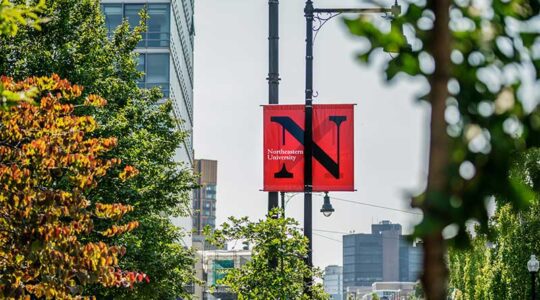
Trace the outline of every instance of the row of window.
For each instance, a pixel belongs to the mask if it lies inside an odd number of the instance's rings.
[[[199,223],[199,220],[195,219],[193,219],[193,227],[195,228],[199,228],[199,225],[202,225],[201,228],[207,227],[205,226],[208,225],[213,228],[215,228],[215,219],[213,218],[207,218],[205,219],[201,219],[202,223]]]
[[[131,29],[140,24],[140,18],[139,13],[146,8],[148,17],[147,24],[147,31],[142,34],[142,39],[137,46],[140,47],[168,47],[170,43],[170,8],[169,4],[125,4],[127,3],[111,4],[102,4],[102,9],[105,16],[105,25],[108,31],[110,37],[115,30],[125,19],[129,24]],[[147,88],[160,87],[165,97],[169,97],[170,83],[169,73],[170,57],[168,53],[139,53],[137,69],[145,74],[139,80],[138,85],[142,88]]]
[[[171,43],[171,7],[169,3],[107,3],[102,5],[102,9],[105,16],[105,25],[107,29],[110,37],[114,31],[124,20],[128,22],[131,29],[140,23],[140,14],[145,8],[148,16],[147,23],[147,31],[142,34],[142,39],[137,46],[140,48],[164,48],[170,51],[177,60],[174,49],[170,49]],[[151,88],[156,86],[160,86],[165,97],[171,97],[170,65],[171,58],[169,53],[145,54],[141,53],[139,59],[138,70],[146,74],[139,81],[139,87],[144,88]],[[185,89],[185,85],[184,80],[191,79],[191,75],[190,64],[187,71],[189,78],[181,78],[182,73],[178,79],[190,114],[192,110],[191,99],[185,98],[192,96]],[[192,57],[184,51],[182,56],[189,62]],[[193,4],[190,2],[182,2],[181,6]],[[182,34],[182,48],[184,48],[185,41]]]
[[[110,36],[125,18],[132,29],[140,23],[140,13],[146,7],[148,16],[147,25],[147,31],[142,34],[142,40],[139,42],[138,47],[168,47],[170,42],[170,8],[169,4],[103,4],[103,11],[105,15],[105,23]]]
[[[175,18],[176,24],[175,28],[179,31],[176,37],[179,37],[179,40],[184,60],[186,64],[189,79],[192,84],[193,80],[193,58],[192,54],[193,44],[194,30],[193,26],[193,21],[192,17],[188,16],[185,5],[187,4],[182,5],[183,9],[183,14],[180,10],[178,6],[180,2],[173,2],[172,7]],[[186,40],[189,36],[189,44]],[[190,21],[191,19],[191,25],[189,25]]]
[[[215,200],[216,198],[216,186],[214,185],[209,185],[198,189],[194,190],[194,198],[197,199],[206,199]]]
[[[195,198],[192,203],[193,205],[193,209],[198,210],[202,210],[210,212],[211,211],[215,212],[216,208],[216,203],[215,199],[213,202],[212,200],[208,201],[202,201],[203,206],[201,208],[201,200],[200,202],[198,198]]]

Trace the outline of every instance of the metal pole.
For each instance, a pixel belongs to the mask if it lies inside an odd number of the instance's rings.
[[[281,196],[281,203],[282,213],[282,217],[285,218],[285,192],[280,192]]]
[[[279,0],[268,0],[269,8],[269,71],[267,79],[269,86],[269,104],[278,104],[279,102],[279,45]],[[278,193],[276,192],[268,192],[268,209],[269,211],[279,206]]]
[[[269,35],[268,39],[269,43],[269,71],[267,79],[269,86],[269,104],[279,104],[279,27],[279,0],[268,0],[269,10]],[[279,206],[278,192],[268,192],[268,209],[269,213],[273,209]],[[269,258],[269,265],[271,269],[275,269],[277,267],[278,263],[277,257],[272,253]],[[279,217],[277,216],[268,216],[274,218]]]
[[[305,107],[305,119],[304,142],[304,233],[308,240],[308,253],[306,262],[309,267],[313,267],[312,254],[312,169],[312,142],[312,125],[313,109],[312,105],[313,91],[313,31],[314,9],[312,0],[307,0],[305,5],[306,31],[306,74]],[[312,295],[313,278],[310,276],[305,279],[305,292],[310,298]]]
[[[531,298],[532,300],[536,300],[536,289],[535,285],[536,277],[536,272],[531,272],[532,278],[532,283],[531,281],[532,286],[531,293]]]

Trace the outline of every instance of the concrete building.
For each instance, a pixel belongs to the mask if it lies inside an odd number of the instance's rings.
[[[400,224],[394,224],[389,221],[383,221],[378,224],[373,224],[371,234],[351,234],[343,236],[343,285],[345,292],[350,291],[365,290],[365,287],[370,287],[375,282],[414,282],[417,280],[422,268],[422,248],[412,243],[408,242],[407,236],[402,236],[402,228]]]
[[[145,88],[160,87],[165,97],[171,98],[173,105],[173,114],[179,120],[183,120],[177,123],[178,128],[190,134],[176,151],[175,160],[183,163],[188,167],[193,168],[194,157],[192,129],[193,125],[193,87],[194,31],[194,0],[101,0],[102,7],[105,18],[105,23],[110,35],[124,19],[133,27],[139,24],[140,19],[139,12],[146,7],[149,18],[147,24],[147,32],[142,34],[142,39],[135,51],[139,54],[138,69],[146,74],[139,81],[139,86]],[[174,218],[174,224],[183,228],[189,233],[192,229],[192,221],[190,217]],[[191,246],[191,236],[183,240],[186,246]]]
[[[239,268],[251,260],[251,250],[201,250],[196,252],[198,261],[196,265],[196,270],[197,276],[205,282],[203,286],[196,286],[195,289],[194,299],[209,300],[232,300],[237,299],[237,296],[229,290],[227,286],[220,285],[219,280],[225,277],[228,271],[234,268]]]
[[[335,265],[330,265],[325,268],[323,279],[323,283],[325,292],[329,294],[331,300],[343,300],[343,267]]]

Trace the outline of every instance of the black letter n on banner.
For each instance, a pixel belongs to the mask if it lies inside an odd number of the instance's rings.
[[[335,123],[337,127],[338,139],[338,161],[336,162],[319,146],[315,143],[313,143],[313,156],[334,178],[338,179],[340,178],[339,165],[339,159],[340,153],[339,140],[340,126],[342,122],[346,120],[346,116],[331,116],[329,120]],[[289,117],[285,116],[281,117],[271,117],[271,121],[279,124],[282,126],[284,131],[288,131],[298,142],[304,145],[304,130]],[[284,137],[282,141],[285,141]]]

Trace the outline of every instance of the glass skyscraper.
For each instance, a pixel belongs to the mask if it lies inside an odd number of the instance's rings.
[[[409,241],[407,236],[402,235],[402,228],[400,224],[394,224],[388,221],[383,221],[378,224],[373,224],[371,234],[351,234],[343,236],[343,286],[345,290],[360,287],[371,287],[374,282],[416,282],[422,269],[422,248],[420,244],[414,245]]]
[[[179,128],[191,134],[186,140],[183,146],[178,149],[177,159],[193,167],[193,146],[192,142],[193,114],[193,72],[194,20],[193,16],[194,0],[153,1],[127,0],[123,1],[113,0],[101,0],[106,24],[110,35],[124,19],[133,27],[139,24],[140,18],[138,13],[146,7],[149,18],[147,24],[147,31],[142,34],[142,38],[136,50],[139,54],[138,69],[146,74],[139,81],[139,86],[145,88],[160,87],[163,92],[164,96],[172,99],[175,117],[184,121],[177,124]]]
[[[193,169],[194,159],[192,131],[193,127],[193,92],[194,28],[194,0],[102,0],[101,2],[107,28],[110,36],[123,20],[127,20],[131,27],[138,25],[140,20],[139,12],[146,8],[148,16],[147,31],[142,34],[142,38],[135,51],[139,53],[138,62],[138,70],[144,72],[138,83],[140,87],[145,88],[159,87],[165,96],[172,100],[174,117],[179,120],[177,127],[190,134],[177,150],[175,160],[184,163],[189,167]],[[187,232],[191,232],[192,226],[192,221],[190,217],[174,219],[175,224],[184,228]],[[191,246],[191,237],[184,240],[186,246]]]

